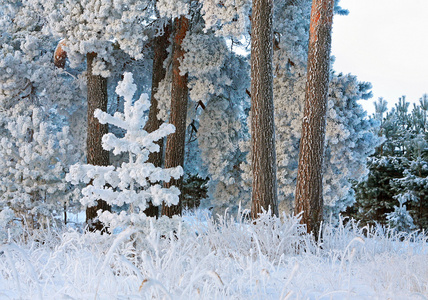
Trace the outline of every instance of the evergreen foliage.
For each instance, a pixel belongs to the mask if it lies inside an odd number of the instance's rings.
[[[251,1],[187,0],[138,1],[132,0],[106,1],[6,0],[0,3],[0,120],[0,135],[4,142],[0,148],[1,164],[13,170],[4,169],[0,189],[3,193],[0,213],[10,219],[19,218],[15,203],[31,203],[21,208],[29,213],[40,203],[44,214],[62,215],[66,202],[68,211],[74,209],[69,183],[64,182],[64,175],[72,164],[84,161],[86,136],[86,90],[85,55],[96,51],[98,57],[92,66],[95,73],[108,78],[108,113],[125,113],[125,100],[113,92],[124,71],[134,71],[138,94],[151,93],[153,41],[162,34],[166,24],[181,16],[189,17],[190,27],[183,41],[185,54],[180,64],[180,74],[187,74],[189,92],[185,162],[183,167],[188,179],[183,192],[205,207],[213,207],[214,215],[228,209],[237,210],[240,203],[248,209],[251,189],[250,136],[249,130],[250,86],[249,54]],[[426,228],[428,221],[425,199],[426,155],[427,97],[410,113],[405,101],[386,115],[385,102],[379,105],[380,116],[368,119],[357,100],[370,98],[370,85],[357,80],[355,76],[331,73],[327,117],[324,175],[325,218],[335,217],[355,200],[351,181],[358,182],[367,174],[366,159],[382,138],[386,139],[369,160],[371,171],[367,181],[355,189],[358,200],[354,214],[361,208],[360,218],[387,223],[386,214],[405,207],[417,228]],[[305,0],[274,1],[273,84],[279,202],[280,211],[292,212],[302,120],[311,1]],[[159,118],[169,120],[171,93],[171,48],[167,48],[169,55],[164,62],[165,78],[153,92],[159,103]],[[56,68],[52,58],[60,39],[67,54],[64,69]],[[129,162],[129,153],[125,151],[118,155],[111,154],[111,171]],[[128,135],[128,130],[110,123],[109,130],[118,140]],[[17,190],[42,201],[32,203],[10,195]],[[335,13],[347,14],[335,1]],[[407,186],[411,188],[411,197],[404,197]],[[11,174],[23,174],[26,180]],[[147,112],[141,112],[141,117],[147,117]],[[374,197],[385,200],[373,202]],[[30,160],[30,151],[35,153]]]
[[[369,173],[367,179],[356,186],[356,197],[357,201],[354,207],[349,210],[349,214],[367,223],[377,222],[383,224],[389,224],[403,230],[409,230],[413,228],[422,229],[428,229],[428,205],[427,201],[428,193],[428,151],[427,119],[428,101],[428,96],[424,94],[418,105],[414,105],[412,111],[409,111],[409,104],[403,96],[394,108],[385,115],[386,109],[386,102],[381,97],[376,104],[376,112],[372,118],[382,122],[377,135],[384,137],[384,141],[376,150],[375,154],[368,158]]]
[[[14,211],[14,218],[20,220],[30,228],[37,228],[53,216],[62,218],[62,212],[69,208],[73,204],[72,200],[77,200],[75,190],[65,181],[65,175],[69,167],[77,159],[70,154],[72,147],[68,126],[60,127],[45,120],[47,116],[38,108],[30,106],[31,114],[27,111],[10,116],[6,122],[7,134],[0,139],[0,206],[3,210],[6,206]]]
[[[177,187],[163,188],[158,182],[167,182],[172,178],[176,179],[182,176],[183,171],[181,166],[167,169],[163,169],[146,162],[151,152],[159,151],[159,145],[154,143],[176,130],[172,124],[162,124],[158,130],[148,133],[143,129],[148,117],[143,116],[150,107],[147,94],[141,94],[140,98],[133,103],[133,98],[137,88],[133,82],[132,73],[125,73],[123,81],[119,82],[115,92],[124,99],[124,113],[117,112],[112,116],[97,109],[94,114],[101,124],[109,123],[123,129],[126,134],[122,137],[118,137],[111,133],[104,135],[102,139],[104,149],[111,151],[116,155],[124,153],[128,154],[128,160],[117,167],[111,166],[100,166],[76,164],[71,167],[66,179],[75,184],[82,182],[88,185],[82,189],[83,198],[81,202],[84,207],[95,206],[98,199],[102,199],[112,206],[123,207],[128,207],[128,209],[123,209],[118,213],[106,211],[98,211],[100,221],[111,228],[132,224],[137,225],[144,221],[145,217],[144,212],[150,200],[153,205],[160,206],[163,202],[168,205],[177,204],[180,192]]]
[[[208,197],[207,191],[208,192],[207,184],[210,178],[201,178],[198,174],[194,175],[190,174],[186,174],[188,175],[184,178],[182,190],[183,196],[183,208],[191,209],[194,210],[198,208],[203,200]]]
[[[40,227],[60,218],[67,222],[66,212],[76,212],[76,206],[74,189],[65,181],[65,175],[70,165],[79,160],[83,153],[82,143],[78,139],[85,130],[80,126],[82,117],[79,111],[83,105],[79,79],[55,67],[52,61],[56,41],[46,29],[45,19],[41,17],[40,7],[33,1],[3,1],[0,5],[0,25],[2,29],[0,36],[0,130],[1,137],[0,154],[0,208],[8,218],[2,219],[2,223],[12,219],[20,221],[31,229]]]

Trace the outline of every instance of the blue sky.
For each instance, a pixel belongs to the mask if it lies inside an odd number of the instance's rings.
[[[428,91],[428,0],[341,0],[340,5],[350,11],[349,16],[335,16],[333,27],[332,46],[332,54],[337,58],[333,68],[338,72],[357,74],[359,80],[372,82],[373,88],[373,98],[363,105],[370,113],[374,111],[373,102],[383,96],[388,102],[388,108],[392,108],[402,95],[406,95],[406,99],[412,102],[418,102],[420,97]]]

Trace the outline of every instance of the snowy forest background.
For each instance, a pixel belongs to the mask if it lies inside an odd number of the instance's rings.
[[[401,299],[428,297],[428,249],[425,231],[428,227],[428,95],[421,95],[420,104],[411,107],[404,97],[389,111],[385,99],[377,100],[375,114],[369,117],[358,102],[371,98],[370,83],[360,82],[352,74],[335,74],[332,60],[328,98],[323,175],[324,221],[322,240],[312,239],[293,213],[304,101],[311,0],[274,0],[273,87],[279,218],[266,213],[255,224],[247,218],[251,202],[250,103],[250,45],[251,1],[125,0],[100,1],[92,0],[3,0],[0,4],[0,236],[0,298],[84,299],[183,298],[233,298],[328,299],[386,297]],[[155,163],[153,154],[166,152],[166,138],[176,130],[170,122],[173,51],[169,44],[159,65],[157,47],[164,36],[168,44],[171,21],[184,16],[188,19],[188,28],[181,44],[185,54],[180,62],[180,76],[186,76],[188,93],[184,163],[173,167]],[[109,163],[102,166],[89,163],[87,141],[88,79],[97,75],[106,85],[107,111],[95,110],[95,118],[108,126],[108,133],[102,137]],[[85,231],[82,216],[101,198],[112,208],[99,213],[98,218],[111,234]],[[177,204],[180,196],[185,209],[183,217],[151,217],[147,210],[167,204]],[[158,129],[149,128],[149,116],[155,100],[157,104]],[[184,176],[182,188],[161,184]],[[335,14],[347,14],[336,1]],[[161,79],[154,85],[156,72],[164,73]]]

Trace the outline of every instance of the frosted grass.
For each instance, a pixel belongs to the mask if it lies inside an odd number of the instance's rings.
[[[0,247],[0,299],[389,299],[428,299],[428,236],[419,233],[403,234],[384,227],[360,227],[352,220],[337,227],[325,225],[323,229],[323,242],[317,243],[308,235],[295,217],[272,218],[264,214],[257,223],[253,223],[243,214],[238,217],[222,216],[215,221],[206,215],[185,215],[184,222],[180,219],[154,221],[149,218],[144,228],[136,229],[128,228],[114,235],[84,234],[75,228],[62,231],[52,229],[4,241]]]

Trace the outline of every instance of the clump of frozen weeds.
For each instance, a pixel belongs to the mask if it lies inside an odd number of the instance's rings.
[[[138,299],[241,299],[250,297],[256,299],[360,299],[365,298],[398,299],[423,298],[428,295],[428,240],[426,235],[418,233],[404,234],[382,227],[360,227],[353,221],[341,222],[340,226],[324,225],[322,241],[315,242],[311,236],[307,235],[297,216],[276,218],[264,213],[257,222],[252,222],[244,212],[234,216],[226,214],[215,219],[207,215],[187,215],[183,217],[154,219],[149,218],[138,227],[129,227],[111,235],[79,231],[75,229],[51,230],[30,235],[24,240],[13,239],[5,240],[0,247],[0,294],[6,298],[39,299]]]

